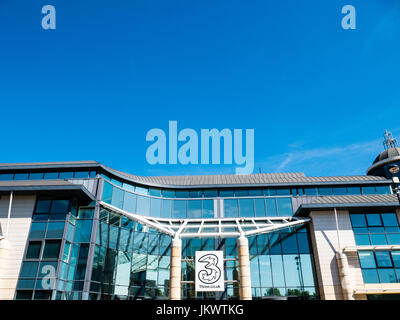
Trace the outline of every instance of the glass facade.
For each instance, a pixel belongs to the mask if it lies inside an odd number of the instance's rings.
[[[360,263],[365,284],[366,283],[396,283],[400,282],[400,251],[361,251],[357,254],[359,255]]]
[[[400,229],[397,217],[395,213],[368,213],[366,214],[350,214],[350,217],[357,246],[358,245],[400,245]]]
[[[84,203],[72,197],[38,197],[35,207],[15,295],[15,299],[101,300],[168,299],[169,293],[171,242],[170,237],[94,203]],[[293,217],[293,197],[359,194],[380,194],[391,193],[390,186],[342,186],[247,188],[183,190],[172,190],[135,185],[104,176],[99,191],[103,202],[131,213],[158,218],[189,219],[280,217]],[[251,283],[253,300],[274,297],[291,297],[301,299],[319,299],[314,268],[314,256],[310,246],[308,226],[297,226],[265,234],[249,237]],[[238,250],[235,238],[182,239],[182,299],[239,299]],[[379,212],[375,213],[355,213],[350,215],[357,245],[373,245],[400,244],[400,228],[395,212]],[[225,291],[214,293],[196,293],[194,285],[194,253],[200,250],[223,250],[225,260]],[[375,283],[398,282],[400,251],[360,251],[359,256],[365,283]],[[95,177],[100,171],[86,171],[67,170],[55,172],[0,173],[0,180],[69,179],[87,179]]]

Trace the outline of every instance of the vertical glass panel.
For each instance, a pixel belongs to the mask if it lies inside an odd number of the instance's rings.
[[[239,199],[239,207],[240,217],[254,217],[254,204],[253,199]]]
[[[30,241],[28,245],[26,256],[26,259],[39,259],[40,255],[41,243],[43,242],[39,241]]]
[[[78,218],[81,219],[92,219],[94,214],[94,209],[92,208],[81,208],[79,209]]]
[[[383,224],[385,227],[398,226],[399,226],[396,215],[395,213],[384,213],[380,215],[382,216]]]
[[[139,196],[138,194],[137,199],[137,213],[141,215],[147,215],[147,217],[150,213],[150,198],[143,196]]]
[[[366,214],[366,218],[367,220],[368,226],[382,226],[382,222],[379,214]]]
[[[170,271],[170,257],[166,256],[162,256],[159,261],[158,276],[158,284],[167,287],[169,287]]]
[[[272,287],[272,273],[270,257],[269,255],[260,255],[259,257],[260,269],[260,273],[261,287]]]
[[[273,283],[274,287],[284,287],[285,285],[284,270],[283,266],[282,257],[281,255],[271,255],[272,274],[273,278]]]
[[[308,233],[298,232],[297,235],[297,239],[299,250],[299,252],[304,254],[309,253],[310,253],[310,248],[308,240]]]
[[[213,218],[214,216],[214,201],[212,200],[203,200],[202,203],[203,207],[202,210],[202,214],[203,218]]]
[[[372,251],[360,251],[358,254],[359,256],[361,268],[376,268],[376,266],[374,256]]]
[[[89,250],[89,244],[81,244],[80,246],[79,253],[74,280],[83,280],[85,279],[85,275],[87,263],[87,259]]]
[[[370,239],[368,234],[356,234],[354,235],[355,237],[356,245],[369,245],[371,244]]]
[[[119,228],[113,225],[109,225],[109,231],[110,229],[109,238],[109,247],[113,249],[117,249],[119,234]]]
[[[400,251],[392,251],[391,253],[394,265],[396,268],[400,268]]]
[[[131,259],[131,255],[125,252],[119,251],[118,254],[118,260],[116,270],[116,279],[115,281],[116,285],[127,286],[125,287],[129,286],[130,280]]]
[[[374,245],[386,245],[387,243],[387,239],[385,234],[370,234],[371,244]]]
[[[284,267],[285,272],[286,286],[293,286],[297,287],[301,285],[302,283],[302,278],[300,264],[300,257],[297,255],[289,254],[287,255],[283,255]]]
[[[224,202],[224,217],[237,217],[239,216],[238,201],[237,199],[225,199]]]
[[[29,239],[39,239],[44,238],[46,229],[47,223],[39,222],[32,222],[31,227],[30,233],[29,235]]]
[[[70,253],[71,243],[70,243],[67,241],[66,241],[64,246],[64,250],[62,260],[67,263],[69,262]]]
[[[378,272],[381,284],[382,283],[396,283],[397,281],[396,275],[394,269],[378,269]]]
[[[161,218],[171,218],[172,214],[172,208],[173,200],[167,200],[163,199],[162,202]]]
[[[43,199],[39,199],[37,202],[36,206],[35,213],[49,213],[50,208],[51,200]]]
[[[254,198],[255,208],[255,216],[258,217],[265,217],[266,215],[265,204],[265,200],[262,198],[256,198],[255,200]]]
[[[92,220],[77,220],[76,230],[75,235],[74,242],[78,242],[76,243],[83,242],[90,242],[91,233],[92,225]]]
[[[115,187],[113,187],[113,190],[111,204],[112,205],[118,208],[123,208],[123,204],[124,192],[122,189]]]
[[[276,198],[266,198],[267,212],[267,216],[277,216]]]
[[[353,228],[356,227],[365,227],[367,226],[365,216],[364,214],[350,214],[350,217]]]
[[[300,260],[302,272],[303,285],[306,286],[313,286],[315,285],[314,281],[313,270],[312,264],[311,255],[307,254],[301,254],[300,256]]]
[[[396,245],[400,244],[400,233],[389,233],[388,235],[387,233],[388,244],[395,245]]]
[[[43,254],[42,258],[45,259],[58,259],[61,244],[61,240],[46,240],[43,252]]]
[[[186,218],[187,202],[186,200],[174,200],[173,209],[173,218]]]
[[[380,283],[379,276],[378,278],[378,273],[377,269],[362,269],[363,279],[364,279],[364,283]]]
[[[154,217],[160,217],[161,213],[161,202],[162,200],[158,198],[151,198],[151,216]]]
[[[67,230],[66,239],[71,242],[73,241],[73,239],[75,228],[73,224],[69,223],[68,222]]]
[[[136,195],[132,193],[128,192],[125,192],[124,198],[124,202],[123,209],[128,212],[132,213],[136,213]]]
[[[281,216],[291,216],[293,215],[292,208],[292,203],[291,198],[277,198],[278,215]]]
[[[260,281],[259,262],[258,255],[254,255],[256,256],[250,256],[250,264],[251,280],[251,284],[252,288],[256,287],[260,287]]]
[[[393,267],[389,251],[377,251],[376,253],[375,251],[376,260],[378,268]]]
[[[202,201],[200,200],[189,200],[188,203],[188,213],[187,217],[189,218],[193,218],[198,219],[202,218]]]
[[[39,263],[40,262],[29,262],[25,261],[22,266],[20,276],[22,278],[35,278],[37,274]]]
[[[46,236],[46,238],[62,238],[63,236],[65,223],[63,222],[49,222],[48,225]]]
[[[102,195],[102,201],[104,201],[106,203],[111,204],[113,190],[113,186],[109,183],[106,181],[104,181],[104,183]]]
[[[292,233],[282,232],[281,234],[281,238],[282,252],[285,254],[297,254],[298,252],[297,241],[296,237],[296,233]]]
[[[53,200],[52,203],[50,213],[53,214],[67,214],[69,210],[69,200]]]

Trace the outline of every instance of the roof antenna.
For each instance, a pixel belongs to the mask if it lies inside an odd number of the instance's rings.
[[[385,150],[389,150],[387,149],[398,147],[398,144],[397,139],[393,138],[392,133],[389,131],[385,130],[384,139],[383,145],[384,145]]]

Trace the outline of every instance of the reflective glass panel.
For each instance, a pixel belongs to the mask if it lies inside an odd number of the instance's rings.
[[[186,218],[187,210],[187,201],[185,200],[174,200],[173,209],[173,218]]]
[[[239,199],[239,207],[240,217],[254,217],[254,204],[253,199]]]
[[[236,199],[225,199],[224,202],[224,216],[227,217],[238,217],[239,215],[238,200]]]

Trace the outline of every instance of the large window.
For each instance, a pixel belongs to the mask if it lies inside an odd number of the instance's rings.
[[[363,276],[365,283],[395,283],[400,282],[400,251],[360,251],[358,253]]]
[[[350,217],[357,245],[395,245],[400,244],[400,230],[398,221],[395,213],[368,213],[366,214],[350,214]]]

